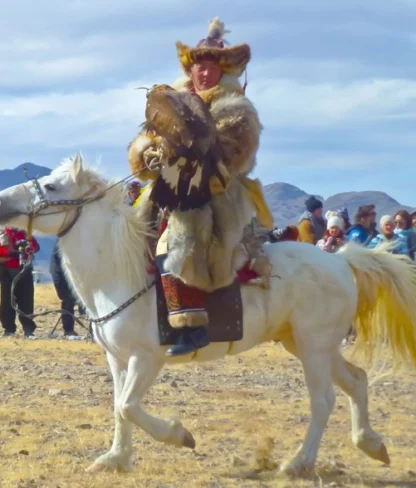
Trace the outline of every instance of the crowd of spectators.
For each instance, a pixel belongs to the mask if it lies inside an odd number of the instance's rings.
[[[354,242],[372,249],[377,247],[384,243],[390,243],[389,252],[408,256],[413,260],[415,259],[416,243],[416,212],[410,213],[406,210],[399,210],[393,215],[382,215],[377,223],[376,205],[364,205],[359,207],[354,217],[355,222],[351,223],[347,207],[330,210],[323,215],[323,203],[312,195],[305,202],[306,211],[301,215],[298,223],[299,235],[298,241],[306,242],[317,246],[324,251],[333,253],[337,251],[348,242]]]

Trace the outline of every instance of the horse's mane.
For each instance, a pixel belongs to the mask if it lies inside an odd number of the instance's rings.
[[[137,208],[133,208],[126,204],[127,191],[123,183],[117,184],[120,180],[110,181],[101,176],[96,169],[89,167],[84,167],[82,177],[87,187],[95,188],[97,195],[103,192],[104,196],[100,201],[102,210],[112,215],[109,225],[106,229],[106,238],[105,255],[101,255],[100,265],[109,267],[112,271],[114,279],[122,278],[125,283],[131,285],[132,289],[145,286],[146,278],[145,271],[151,256],[147,238],[152,235],[150,228],[150,214],[146,205],[142,205]],[[55,174],[72,173],[73,158],[65,159],[54,171]],[[91,270],[92,274],[96,270]]]

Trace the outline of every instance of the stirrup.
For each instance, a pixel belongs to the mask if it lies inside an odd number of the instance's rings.
[[[179,337],[177,343],[167,349],[165,354],[169,357],[186,355],[194,352],[202,348],[207,346],[209,344],[209,340],[206,328],[204,325],[199,327],[185,327],[183,331]]]

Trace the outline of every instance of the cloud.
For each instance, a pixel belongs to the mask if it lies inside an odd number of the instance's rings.
[[[276,79],[269,78],[253,82],[254,99],[262,114],[267,128],[289,127],[287,126],[318,128],[341,124],[346,125],[352,124],[363,125],[380,122],[387,118],[399,120],[408,118],[409,113],[416,109],[416,82],[408,80],[371,80],[347,83],[301,83],[297,81]]]
[[[57,85],[72,83],[80,79],[99,76],[115,67],[110,62],[103,59],[98,59],[94,57],[82,56],[78,57],[67,57],[48,60],[24,61],[18,64],[14,61],[12,62],[2,62],[1,67],[3,75],[0,79],[0,87],[7,88],[13,86],[14,89],[30,86],[54,87]]]
[[[343,83],[304,83],[294,80],[284,80],[276,78],[255,78],[250,82],[248,94],[258,109],[265,129],[264,142],[268,144],[279,139],[279,131],[300,130],[320,134],[329,131],[366,126],[370,133],[372,126],[387,122],[391,124],[411,120],[416,112],[416,82],[404,80],[380,80]],[[140,85],[150,86],[153,82],[148,78],[107,90],[66,93],[58,92],[28,96],[8,97],[0,99],[1,128],[6,131],[9,144],[31,145],[36,143],[47,148],[70,148],[75,145],[88,147],[95,146],[107,147],[125,146],[133,135],[143,119],[145,94],[134,89]],[[26,137],[22,140],[20,131],[15,131],[19,125]],[[164,79],[170,80],[174,73],[166,73]],[[295,143],[296,139],[293,134],[288,143]]]
[[[378,167],[390,175],[391,169],[409,171],[416,146],[413,135],[416,113],[416,67],[414,63],[416,8],[414,0],[379,1],[343,0],[282,0],[278,2],[240,0],[238,10],[218,0],[207,2],[176,0],[161,0],[145,3],[134,0],[70,0],[66,2],[16,0],[3,5],[0,26],[3,35],[0,44],[0,136],[3,141],[0,156],[3,166],[29,159],[53,167],[59,158],[81,149],[93,159],[102,154],[104,170],[123,174],[127,168],[125,149],[143,119],[144,93],[135,91],[134,87],[173,80],[180,72],[174,44],[177,39],[193,45],[205,35],[209,19],[219,13],[232,32],[228,37],[231,43],[248,42],[252,48],[252,60],[249,66],[247,94],[257,107],[264,126],[258,169],[263,178],[308,181],[320,172],[321,181],[336,181],[346,187],[354,184],[352,173],[363,170],[368,178]],[[401,185],[405,193],[414,189],[406,182]],[[333,175],[344,171],[347,176],[340,181]]]

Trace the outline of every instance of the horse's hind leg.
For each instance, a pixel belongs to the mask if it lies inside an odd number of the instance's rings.
[[[113,378],[114,390],[114,410],[115,426],[113,443],[111,449],[100,457],[86,470],[90,472],[96,472],[105,469],[109,469],[121,471],[132,471],[131,459],[132,451],[132,430],[133,424],[128,420],[122,417],[119,408],[119,399],[123,389],[127,371],[127,367],[111,354],[107,353],[107,358]]]
[[[339,352],[334,357],[332,370],[334,382],[340,387],[349,398],[351,410],[352,428],[352,437],[354,444],[371,458],[381,461],[386,464],[390,463],[389,457],[385,446],[380,435],[373,431],[369,423],[368,406],[368,387],[367,376],[364,370],[355,366],[344,359]]]
[[[309,392],[310,400],[311,418],[307,433],[303,443],[292,460],[282,464],[281,471],[291,474],[300,475],[313,471],[318,453],[320,443],[330,415],[333,409],[335,402],[335,395],[332,383],[331,371],[332,355],[325,351],[315,351],[307,347],[306,342],[300,346],[291,340],[283,342],[284,347],[290,352],[298,357],[301,361],[303,366],[307,388]]]

